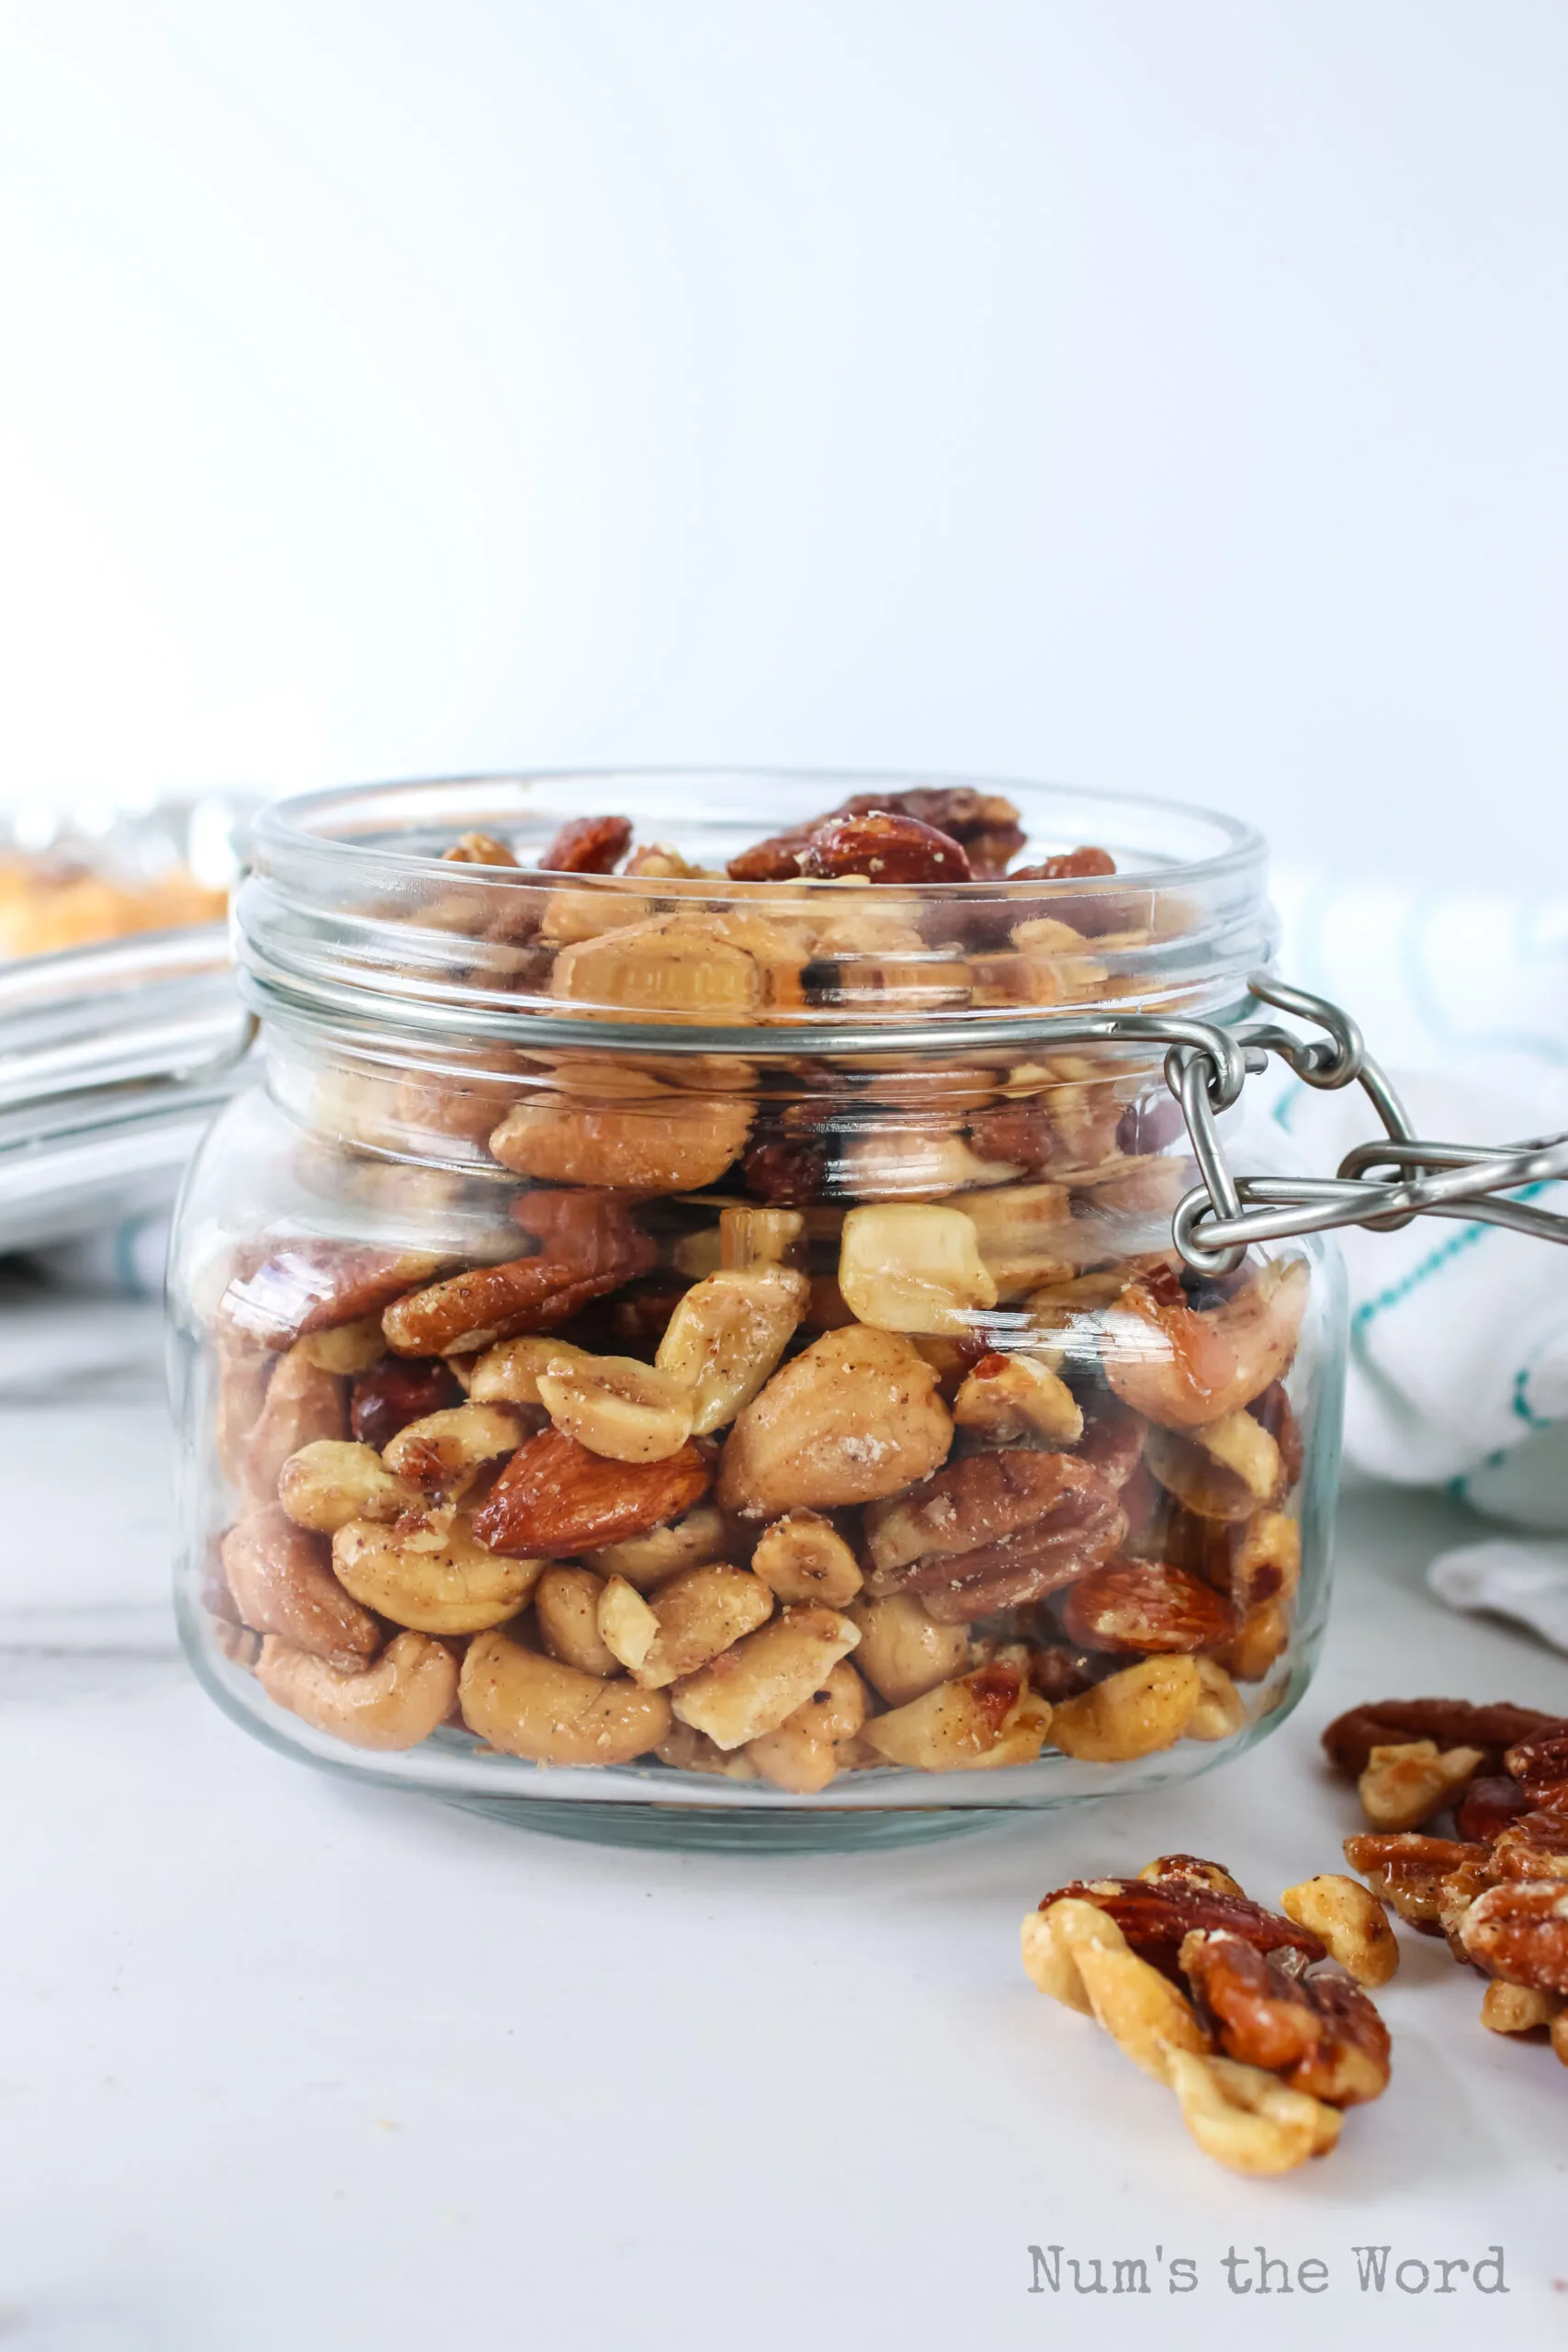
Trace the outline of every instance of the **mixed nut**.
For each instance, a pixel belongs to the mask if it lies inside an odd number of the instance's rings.
[[[1544,2034],[1562,2063],[1568,2065],[1568,1720],[1507,1703],[1483,1706],[1449,1699],[1376,1702],[1338,1717],[1324,1734],[1324,1747],[1337,1770],[1356,1781],[1370,1830],[1345,1839],[1345,1857],[1385,1905],[1424,1934],[1444,1936],[1454,1959],[1487,1978],[1480,2020],[1495,2032]]]
[[[205,1591],[220,1645],[277,1703],[351,1745],[404,1748],[449,1728],[536,1764],[660,1766],[816,1795],[843,1771],[991,1770],[1056,1751],[1106,1766],[1235,1733],[1276,1699],[1299,1584],[1302,1437],[1287,1388],[1309,1295],[1305,1261],[1278,1256],[1216,1282],[1187,1273],[1169,1246],[1168,1212],[1186,1183],[1156,1068],[1111,1054],[983,1055],[956,1067],[889,1050],[875,1064],[628,1051],[624,1032],[600,1052],[491,1054],[482,1069],[324,1068],[309,1148],[340,1152],[338,1204],[434,1203],[416,1249],[314,1230],[303,1216],[225,1248],[203,1307],[221,1518]],[[999,796],[931,790],[860,799],[738,857],[716,878],[611,816],[576,820],[550,844],[506,943],[534,989],[626,1018],[755,1025],[792,1005],[898,992],[906,966],[931,994],[932,939],[899,886],[1003,876],[1024,835]],[[1017,916],[963,945],[964,1001],[1055,1004],[1116,987],[1106,958],[1138,933],[1133,889]],[[478,1181],[488,1203],[485,1248],[452,1248],[441,1205]],[[1047,886],[1115,875],[1105,852],[1083,848],[1005,876]],[[455,873],[516,866],[508,843],[468,834],[446,853]],[[705,877],[774,886],[738,906],[704,904]],[[620,868],[635,893],[572,887]]]
[[[1023,1966],[1039,1988],[1065,2005],[1092,2016],[1134,2062],[1174,2092],[1189,2132],[1203,2151],[1239,2173],[1282,2173],[1334,2148],[1346,2108],[1381,2097],[1391,2075],[1389,2034],[1364,1987],[1387,1982],[1398,1957],[1381,1905],[1351,1879],[1320,1877],[1286,1891],[1280,1914],[1249,1901],[1230,1873],[1214,1862],[1181,1854],[1159,1857],[1134,1878],[1076,1882],[1048,1894],[1021,1926]]]

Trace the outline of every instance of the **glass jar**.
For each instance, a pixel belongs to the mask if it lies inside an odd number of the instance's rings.
[[[1235,1023],[1272,944],[1260,839],[1227,818],[1122,797],[815,776],[620,774],[455,781],[315,794],[264,813],[236,915],[243,988],[262,1021],[264,1078],[220,1116],[189,1176],[177,1224],[170,1300],[184,1461],[180,1622],[196,1672],[231,1715],[281,1749],[562,1835],[752,1849],[930,1837],[996,1815],[1186,1778],[1247,1749],[1305,1689],[1325,1617],[1344,1338],[1336,1258],[1316,1240],[1253,1248],[1231,1272],[1194,1276],[1172,1249],[1171,1212],[1195,1176],[1163,1064],[1173,1023]]]

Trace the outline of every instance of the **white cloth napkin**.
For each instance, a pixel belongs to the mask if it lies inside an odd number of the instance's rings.
[[[1355,1469],[1399,1484],[1444,1486],[1483,1513],[1530,1530],[1568,1531],[1568,1250],[1483,1223],[1420,1218],[1397,1234],[1343,1233],[1351,1312],[1346,1424],[1346,1458]],[[1289,981],[1343,1003],[1399,1088],[1418,1135],[1459,1142],[1502,1143],[1568,1129],[1568,900],[1438,893],[1288,872],[1274,880],[1284,931],[1278,968]],[[1508,1615],[1568,1648],[1568,1546],[1499,1540],[1451,1552],[1431,1564],[1429,1586],[1450,1606]],[[1358,1090],[1326,1097],[1293,1083],[1282,1091],[1275,1114],[1313,1172],[1328,1172],[1351,1144],[1378,1133],[1375,1115]],[[1568,1185],[1555,1182],[1526,1194],[1541,1206],[1568,1212]]]

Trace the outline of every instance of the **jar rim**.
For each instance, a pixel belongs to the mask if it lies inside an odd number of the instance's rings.
[[[353,1031],[391,1026],[409,1035],[577,1049],[778,1055],[1009,1048],[1058,1039],[1090,1018],[1104,1025],[1151,1005],[1202,1018],[1223,1018],[1246,999],[1246,976],[1268,963],[1273,944],[1263,837],[1245,821],[1194,806],[1138,796],[965,778],[778,768],[666,768],[521,771],[333,787],[270,804],[253,825],[253,866],[234,908],[243,988],[266,1015]],[[976,879],[846,890],[844,879],[735,880],[715,867],[763,835],[800,827],[846,794],[956,788],[1013,800],[1028,858],[1098,842],[1116,857],[1114,873],[1039,880]],[[860,928],[850,909],[908,920],[901,944],[808,951],[845,958],[852,978],[824,1011],[818,993],[733,1015],[592,990],[562,961],[535,979],[518,941],[553,941],[551,902],[565,901],[581,922],[572,940],[641,925],[795,923],[814,938]],[[466,832],[502,832],[520,858],[538,858],[559,824],[612,810],[630,818],[642,842],[675,842],[708,862],[682,876],[589,875],[454,861],[441,854]],[[983,985],[953,990],[955,967],[989,932],[1004,952],[1026,917],[1100,972],[1063,1001]]]

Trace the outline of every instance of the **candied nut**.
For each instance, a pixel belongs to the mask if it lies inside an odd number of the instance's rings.
[[[619,1576],[645,1593],[682,1568],[700,1566],[722,1557],[728,1545],[728,1531],[723,1514],[711,1506],[703,1504],[676,1521],[585,1553],[586,1564],[602,1576]]]
[[[1040,1906],[1043,1911],[1067,1896],[1100,1906],[1113,1918],[1131,1948],[1179,1984],[1181,1980],[1180,1951],[1193,1930],[1223,1930],[1261,1951],[1295,1951],[1305,1963],[1327,1958],[1317,1935],[1236,1893],[1218,1889],[1202,1874],[1215,1868],[1194,1858],[1172,1857],[1157,1877],[1111,1878],[1076,1882],[1045,1894]]]
[[[1304,1260],[1293,1259],[1267,1262],[1249,1284],[1210,1309],[1195,1309],[1179,1292],[1170,1299],[1145,1280],[1129,1284],[1108,1318],[1111,1350],[1104,1367],[1111,1385],[1126,1403],[1163,1428],[1191,1430],[1210,1425],[1244,1407],[1285,1374],[1293,1356],[1306,1304],[1310,1278]]]
[[[355,1379],[350,1396],[350,1433],[355,1441],[380,1453],[407,1424],[460,1401],[460,1393],[454,1368],[438,1359],[410,1360],[384,1357]],[[386,1348],[378,1317],[376,1324],[378,1350]]]
[[[1462,1840],[1485,1843],[1498,1838],[1509,1824],[1530,1811],[1530,1800],[1521,1785],[1507,1776],[1483,1776],[1472,1781],[1453,1807],[1456,1836]]]
[[[1203,1692],[1196,1663],[1189,1655],[1151,1657],[1117,1673],[1055,1708],[1049,1731],[1053,1743],[1069,1756],[1089,1762],[1117,1762],[1141,1757],[1170,1747],[1183,1736]]]
[[[827,1333],[781,1369],[738,1417],[724,1448],[717,1495],[720,1506],[750,1517],[773,1518],[795,1508],[829,1509],[883,1498],[921,1477],[945,1457],[952,1437],[952,1419],[936,1394],[937,1375],[907,1339],[856,1325]]]
[[[944,1682],[963,1669],[968,1648],[965,1626],[937,1623],[913,1594],[900,1593],[879,1599],[856,1601],[849,1612],[862,1637],[855,1659],[860,1671],[889,1705],[898,1708]]]
[[[1375,1894],[1408,1923],[1435,1929],[1439,1921],[1443,1883],[1452,1873],[1489,1863],[1489,1849],[1484,1846],[1408,1832],[1361,1834],[1346,1838],[1342,1848],[1351,1870],[1369,1881]]]
[[[1009,1443],[1030,1432],[1054,1445],[1075,1446],[1084,1433],[1084,1416],[1078,1403],[1058,1374],[1035,1354],[991,1352],[981,1358],[960,1384],[953,1408],[955,1424],[986,1435],[993,1443]]]
[[[1303,1963],[1295,1953],[1263,1952],[1234,1931],[1195,1929],[1182,1941],[1179,1967],[1218,2026],[1222,2048],[1228,2056],[1282,2075],[1290,2086],[1339,2107],[1376,2098],[1385,2089],[1389,2074],[1389,2036],[1375,2008],[1345,1971],[1332,1959]]]
[[[934,1772],[970,1769],[987,1763],[1015,1711],[1028,1693],[1019,1668],[998,1661],[931,1689],[921,1696],[866,1722],[863,1737],[887,1763]],[[1044,1711],[1032,1751],[1036,1755],[1052,1711],[1042,1702],[1035,1702]]]
[[[761,1264],[748,1270],[720,1270],[691,1286],[677,1305],[658,1347],[657,1365],[689,1398],[692,1430],[706,1435],[726,1425],[756,1397],[775,1368],[809,1301],[809,1283],[806,1275],[779,1264]]]
[[[355,1600],[398,1624],[433,1634],[459,1634],[488,1629],[519,1613],[542,1572],[540,1560],[499,1556],[476,1543],[463,1521],[446,1527],[402,1522],[390,1528],[367,1521],[350,1521],[333,1538],[333,1563],[338,1580]]]
[[[1115,1920],[1100,1905],[1070,1895],[1051,1900],[1025,1917],[1021,1925],[1021,1945],[1024,1970],[1041,1992],[1084,2015],[1093,2015],[1091,2001],[1078,1964],[1078,1952],[1087,1946],[1121,1952],[1128,1950],[1126,1939]]]
[[[291,1648],[304,1650],[347,1672],[359,1671],[381,1646],[381,1634],[374,1619],[345,1590],[327,1565],[322,1539],[296,1527],[280,1508],[269,1505],[244,1519],[222,1538],[220,1555],[225,1579],[242,1622],[256,1633],[279,1636]]]
[[[852,1666],[843,1659],[831,1668],[822,1687],[809,1697],[774,1731],[750,1742],[744,1752],[764,1780],[795,1794],[815,1794],[829,1784],[840,1768],[844,1744],[855,1743],[866,1715],[864,1687]],[[873,1754],[872,1762],[883,1760]]]
[[[1010,882],[1059,880],[1115,875],[1117,870],[1114,859],[1109,853],[1097,846],[1083,846],[1068,852],[1055,854],[1033,865],[1016,869],[1005,877]]]
[[[788,1608],[673,1688],[672,1703],[677,1719],[707,1735],[721,1749],[731,1750],[776,1729],[825,1681],[831,1668],[857,1644],[860,1633],[850,1620],[819,1605]]]
[[[362,1374],[384,1358],[385,1345],[379,1314],[370,1314],[351,1322],[306,1336],[297,1344],[306,1360],[329,1374],[347,1376]]]
[[[402,1750],[419,1745],[449,1717],[457,1692],[458,1664],[442,1642],[411,1631],[394,1637],[376,1664],[349,1672],[275,1635],[263,1641],[255,1667],[256,1678],[273,1700],[317,1729],[356,1746],[383,1750]]]
[[[863,1577],[852,1549],[828,1521],[811,1510],[796,1510],[772,1523],[758,1541],[752,1555],[751,1567],[779,1600],[787,1603],[817,1600],[835,1609],[845,1609],[862,1589]]]
[[[641,1594],[623,1578],[612,1577],[603,1586],[597,1604],[596,1623],[601,1642],[618,1666],[632,1670],[639,1668],[659,1638],[659,1621]]]
[[[299,1342],[277,1361],[250,1438],[243,1448],[243,1482],[249,1497],[259,1503],[274,1498],[285,1463],[304,1446],[319,1440],[342,1441],[347,1433],[342,1384],[310,1362]]]
[[[1568,1810],[1568,1725],[1528,1739],[1509,1748],[1505,1758],[1506,1769],[1524,1788],[1533,1805],[1553,1810]]]
[[[1479,2019],[1488,2030],[1502,2034],[1528,2033],[1551,2025],[1564,2008],[1564,1996],[1494,1978],[1485,1987]]]
[[[1094,2018],[1132,2061],[1157,2081],[1168,2081],[1170,2051],[1206,2052],[1213,2049],[1212,2039],[1183,1993],[1155,1967],[1131,1951],[1086,1938],[1072,1952]]]
[[[286,1462],[278,1479],[278,1500],[296,1526],[331,1535],[352,1519],[390,1522],[406,1511],[422,1509],[423,1498],[416,1487],[389,1472],[371,1446],[321,1439],[306,1445]]]
[[[1415,1830],[1450,1804],[1456,1792],[1469,1783],[1483,1759],[1483,1750],[1462,1747],[1441,1754],[1431,1739],[1373,1747],[1357,1786],[1365,1816],[1374,1828],[1389,1831]]]
[[[398,1354],[417,1356],[465,1354],[489,1349],[494,1342],[546,1329],[569,1318],[585,1305],[649,1271],[658,1252],[646,1235],[612,1232],[604,1256],[567,1250],[476,1267],[398,1301],[385,1315],[382,1324],[389,1345]],[[529,1215],[543,1217],[536,1204],[547,1196],[528,1195]]]
[[[1172,1854],[1156,1858],[1137,1873],[1139,1881],[1189,1886],[1213,1894],[1220,1894],[1246,1899],[1241,1884],[1222,1866],[1205,1859],[1185,1854]]]
[[[520,1416],[509,1406],[470,1402],[440,1410],[405,1425],[389,1442],[382,1456],[388,1469],[425,1494],[455,1498],[466,1490],[482,1466],[515,1451],[525,1433]]]
[[[1423,1698],[1408,1701],[1384,1700],[1348,1711],[1331,1723],[1321,1736],[1324,1748],[1338,1770],[1348,1778],[1358,1778],[1366,1766],[1373,1747],[1431,1739],[1440,1750],[1470,1746],[1486,1752],[1489,1772],[1503,1772],[1505,1753],[1515,1745],[1562,1728],[1562,1719],[1510,1704],[1477,1706],[1461,1700]]]
[[[1360,1984],[1376,1987],[1389,1982],[1400,1963],[1398,1944],[1382,1904],[1362,1884],[1342,1874],[1322,1873],[1287,1889],[1281,1896],[1281,1908],[1289,1918],[1314,1931],[1331,1956]]]
[[[1210,1586],[1185,1571],[1156,1561],[1119,1560],[1090,1571],[1073,1583],[1061,1605],[1062,1623],[1069,1640],[1103,1651],[1141,1655],[1199,1651],[1223,1641],[1230,1630],[1229,1613]]]
[[[755,1575],[720,1562],[675,1572],[658,1585],[648,1601],[619,1578],[606,1591],[617,1593],[621,1637],[609,1626],[602,1605],[600,1623],[605,1639],[641,1688],[662,1688],[694,1673],[761,1625],[773,1612],[773,1596]]]
[[[1289,1645],[1290,1618],[1286,1606],[1279,1600],[1269,1600],[1247,1611],[1235,1634],[1215,1652],[1216,1659],[1238,1683],[1261,1681]]]
[[[477,1540],[495,1551],[513,1556],[567,1556],[597,1551],[678,1519],[701,1500],[712,1478],[708,1464],[690,1442],[666,1460],[614,1464],[553,1428],[526,1442],[512,1457],[473,1519]]]
[[[544,1570],[534,1591],[535,1618],[545,1650],[554,1659],[604,1680],[619,1673],[621,1664],[602,1637],[598,1625],[598,1605],[605,1586],[604,1579],[583,1566],[555,1566]]]
[[[553,1356],[537,1376],[538,1394],[557,1430],[604,1458],[631,1464],[662,1463],[687,1445],[693,1426],[692,1401],[681,1385],[665,1373],[627,1356],[587,1356],[574,1350]]]
[[[962,1210],[932,1204],[895,1203],[850,1210],[843,1222],[838,1280],[844,1298],[862,1323],[887,1331],[963,1334],[971,1328],[976,1310],[995,1306],[998,1288],[980,1256],[975,1224]]]
[[[509,847],[496,837],[479,831],[470,831],[463,834],[442,854],[443,861],[516,869],[520,862]]]
[[[491,1156],[513,1171],[553,1183],[608,1186],[649,1194],[685,1193],[714,1183],[746,1147],[753,1107],[743,1097],[665,1094],[650,1102],[588,1104],[559,1094],[542,1093],[514,1106],[489,1137]]]
[[[379,1312],[404,1293],[431,1279],[444,1261],[437,1256],[350,1246],[328,1239],[283,1241],[273,1254],[228,1283],[215,1317],[220,1329],[274,1350],[287,1348],[300,1338]]]
[[[805,1221],[798,1211],[787,1208],[730,1206],[720,1211],[718,1240],[720,1255],[717,1267],[704,1267],[704,1274],[717,1271],[750,1272],[767,1267],[791,1264],[799,1246]]]
[[[1465,1911],[1458,1931],[1464,1953],[1488,1974],[1539,1991],[1568,1996],[1568,1887],[1559,1880],[1534,1882],[1508,1879],[1483,1891]]]
[[[919,1591],[930,1614],[945,1623],[969,1621],[1006,1607],[1021,1606],[1097,1566],[1111,1554],[1126,1531],[1125,1516],[1098,1474],[1072,1455],[1020,1450],[980,1453],[963,1458],[865,1516],[865,1538],[873,1566],[866,1589],[877,1598],[897,1590]]]
[[[1247,1704],[1227,1670],[1213,1657],[1201,1656],[1197,1660],[1202,1692],[1185,1730],[1184,1738],[1211,1743],[1235,1736],[1247,1722]]]
[[[461,1669],[458,1692],[464,1723],[493,1749],[548,1765],[621,1765],[656,1747],[671,1729],[670,1703],[662,1692],[639,1690],[623,1679],[608,1681],[529,1650],[504,1631],[481,1632],[470,1642]]]
[[[570,820],[557,831],[538,863],[540,871],[601,875],[611,873],[631,843],[632,822],[624,817],[604,816]]]
[[[1167,2079],[1177,2097],[1187,2130],[1202,2151],[1235,2172],[1258,2177],[1279,2175],[1330,2150],[1338,2135],[1339,2111],[1303,2092],[1287,2087],[1267,2071],[1227,2059],[1173,2049],[1168,2052]]]
[[[1504,1826],[1496,1836],[1492,1851],[1492,1866],[1501,1877],[1536,1880],[1568,1878],[1568,1815],[1544,1811],[1521,1815]]]
[[[1201,1518],[1228,1522],[1247,1520],[1260,1507],[1272,1507],[1280,1498],[1285,1485],[1279,1444],[1248,1411],[1238,1410],[1206,1427],[1184,1434],[1156,1427],[1150,1429],[1143,1455],[1155,1477],[1190,1510]]]
[[[797,870],[805,877],[821,879],[863,874],[874,883],[965,882],[972,878],[969,859],[960,843],[933,826],[910,817],[880,810],[829,820],[810,834],[798,854]]]

